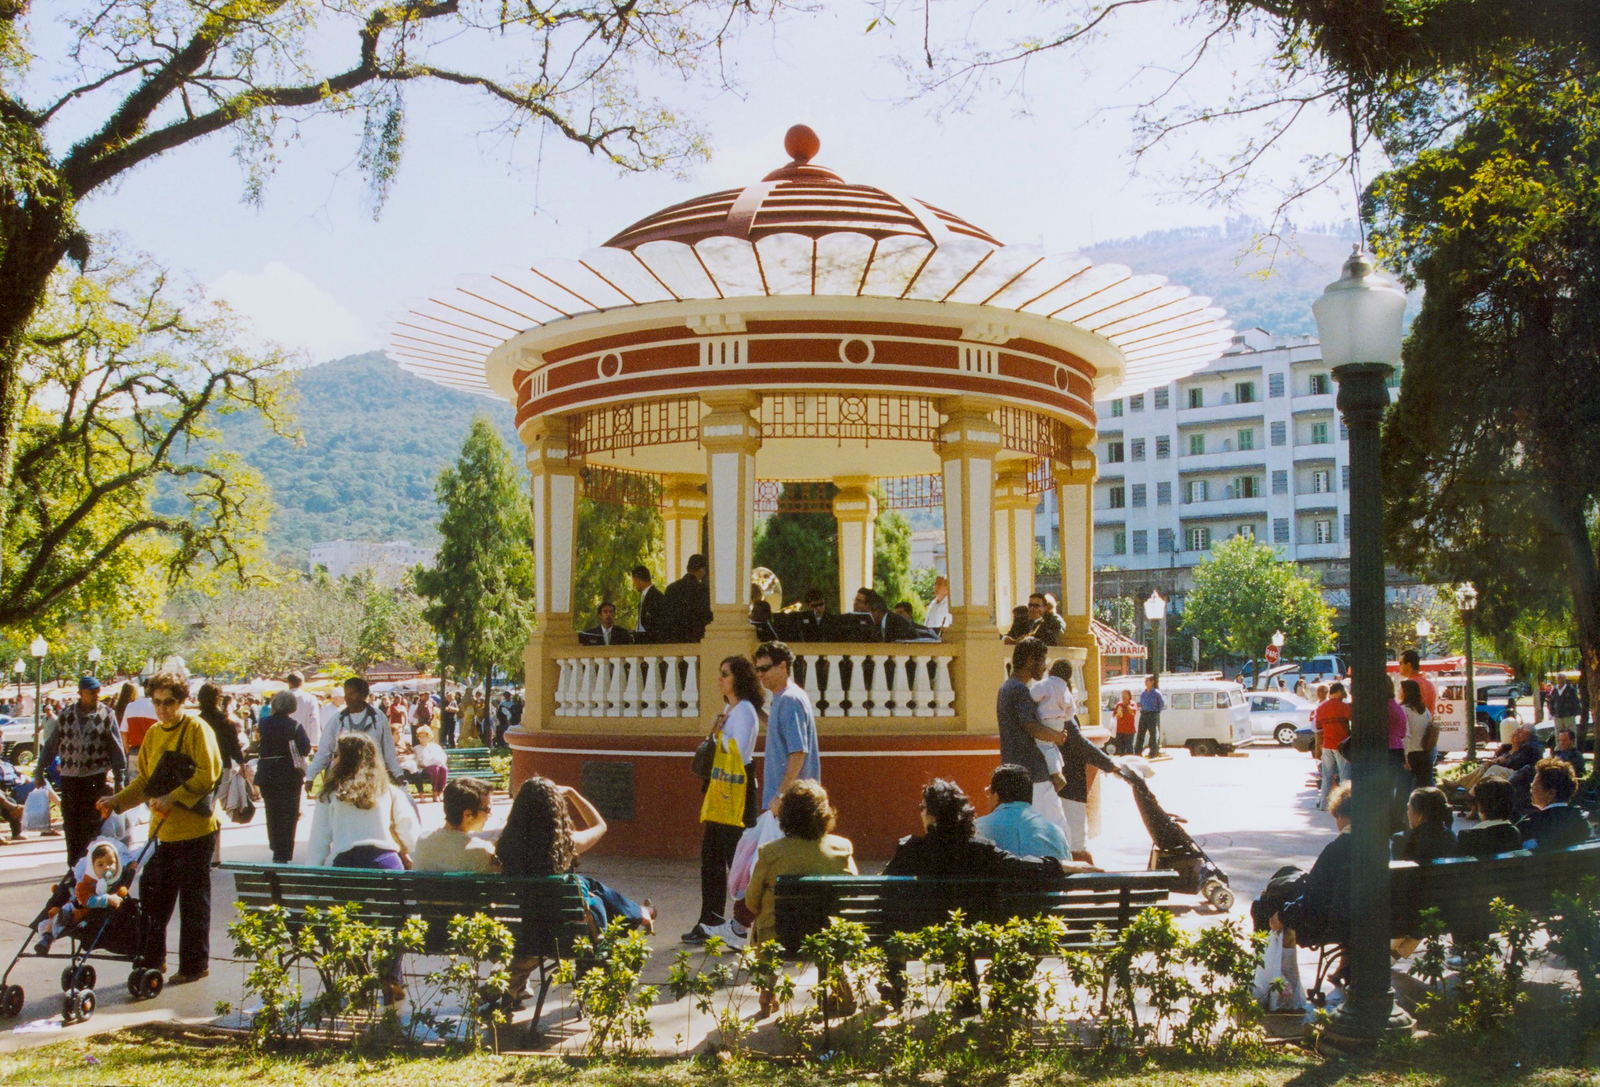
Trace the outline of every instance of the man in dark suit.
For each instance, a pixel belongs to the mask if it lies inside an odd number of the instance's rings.
[[[1458,833],[1459,853],[1464,856],[1485,856],[1522,849],[1521,829],[1514,823],[1515,794],[1510,782],[1500,779],[1487,779],[1479,782],[1473,793],[1480,821],[1474,826],[1465,828]]]
[[[866,604],[866,610],[872,615],[876,633],[875,640],[887,642],[901,642],[918,640],[921,633],[917,625],[912,621],[889,609],[884,598],[874,590],[863,590],[857,599]]]
[[[713,618],[709,600],[708,565],[706,558],[700,554],[694,554],[688,559],[685,575],[667,587],[664,600],[665,626],[669,633],[667,640],[684,643],[698,642],[703,639],[705,630]]]
[[[608,601],[602,603],[598,609],[598,625],[580,633],[580,644],[597,646],[630,645],[634,643],[633,631],[628,628],[615,625],[615,605]]]
[[[640,595],[638,605],[638,624],[635,634],[635,642],[648,642],[665,640],[657,636],[666,630],[666,607],[664,593],[653,585],[652,576],[647,567],[638,564],[631,572],[633,587]]]
[[[1542,852],[1565,848],[1588,840],[1591,835],[1588,821],[1580,810],[1571,806],[1570,801],[1578,786],[1570,764],[1554,758],[1540,761],[1534,769],[1531,784],[1531,792],[1534,809],[1519,824],[1525,847]]]

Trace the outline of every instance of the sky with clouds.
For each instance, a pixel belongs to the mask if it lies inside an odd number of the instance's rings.
[[[822,136],[820,161],[850,179],[905,193],[964,216],[1001,238],[1065,250],[1161,228],[1219,223],[1227,213],[1270,214],[1272,195],[1258,192],[1233,209],[1213,208],[1169,178],[1193,156],[1221,157],[1242,129],[1202,131],[1132,174],[1128,153],[1134,142],[1129,108],[1152,84],[1151,66],[1175,65],[1195,31],[1173,22],[1181,4],[1138,11],[1084,55],[1038,60],[1027,72],[1025,96],[1009,91],[1016,73],[956,111],[909,98],[907,78],[889,57],[915,52],[921,26],[865,31],[877,7],[846,1],[747,32],[735,51],[737,92],[691,85],[667,90],[711,132],[713,157],[684,176],[626,174],[550,133],[510,139],[494,131],[498,115],[470,92],[440,86],[408,90],[405,156],[388,203],[377,218],[355,164],[360,120],[329,118],[301,125],[279,152],[282,162],[259,208],[242,202],[242,176],[227,136],[177,150],[87,201],[79,213],[92,231],[117,231],[129,245],[190,276],[255,322],[257,334],[303,350],[316,362],[379,346],[386,314],[464,274],[579,253],[658,208],[710,191],[743,186],[783,163],[782,136],[789,125],[804,121]],[[1302,156],[1348,139],[1343,119],[1315,117],[1297,129],[1270,164],[1285,176]],[[1180,95],[1222,92],[1233,73],[1260,66],[1268,51],[1264,43],[1237,46]],[[1349,187],[1327,191],[1303,208],[1303,220],[1335,221],[1351,216]]]

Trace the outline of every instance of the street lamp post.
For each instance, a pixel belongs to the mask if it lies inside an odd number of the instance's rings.
[[[87,654],[87,659],[89,663],[89,673],[98,677],[99,665],[103,658],[102,652],[97,644],[91,646]]]
[[[42,636],[37,636],[30,645],[29,651],[36,661],[36,690],[34,714],[34,752],[40,752],[40,736],[42,720],[42,675],[44,660],[48,652],[48,644]]]
[[[1432,625],[1427,618],[1423,617],[1416,622],[1415,628],[1419,641],[1418,648],[1421,658],[1428,658],[1428,641],[1433,631]]]
[[[1476,730],[1476,697],[1472,637],[1472,616],[1478,601],[1477,589],[1469,582],[1464,582],[1455,589],[1456,603],[1462,619],[1464,638],[1465,666],[1465,682],[1464,697],[1469,761],[1477,761]]]
[[[1335,1051],[1372,1049],[1387,1032],[1409,1033],[1413,1020],[1395,1004],[1390,978],[1390,887],[1389,804],[1394,781],[1388,760],[1386,655],[1380,440],[1381,421],[1390,401],[1387,382],[1401,356],[1405,295],[1392,281],[1376,273],[1371,258],[1357,248],[1345,264],[1340,278],[1313,305],[1323,356],[1338,384],[1337,405],[1347,427],[1351,473],[1350,614],[1353,773],[1350,914],[1356,920],[1349,947],[1350,981],[1345,1002],[1331,1018],[1322,1043]]]
[[[23,696],[22,686],[26,668],[25,661],[19,656],[16,660],[13,666],[13,670],[17,687],[17,696],[18,712],[20,715],[21,700]]]
[[[1151,646],[1150,672],[1158,679],[1165,663],[1165,618],[1167,602],[1155,589],[1144,603],[1144,612],[1148,621],[1156,625],[1155,646]]]

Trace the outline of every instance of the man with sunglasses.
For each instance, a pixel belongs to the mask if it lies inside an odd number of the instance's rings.
[[[806,691],[792,679],[793,652],[783,641],[761,643],[752,658],[760,683],[771,695],[766,743],[763,801],[768,810],[777,816],[780,797],[795,781],[803,779],[820,781],[820,760],[814,710]]]

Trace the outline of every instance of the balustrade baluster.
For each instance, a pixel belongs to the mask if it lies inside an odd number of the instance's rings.
[[[652,718],[660,715],[660,705],[658,679],[658,671],[661,657],[653,656],[640,657],[639,666],[644,669],[643,686],[640,698],[639,716]]]
[[[621,715],[627,717],[636,717],[640,715],[639,703],[640,697],[640,669],[643,658],[633,657],[626,660],[627,677],[623,689],[621,703]]]
[[[843,704],[844,692],[842,685],[840,662],[843,658],[835,654],[827,654],[820,657],[827,665],[826,684],[823,689],[823,696],[826,706],[823,716],[830,717],[844,716],[845,712]]]
[[[893,706],[894,716],[913,716],[915,692],[913,685],[914,669],[913,662],[915,658],[907,654],[892,657],[892,669],[891,673]]]
[[[934,679],[935,663],[931,657],[912,657],[912,671],[916,702],[913,715],[920,717],[933,717],[936,711],[936,700]]]
[[[867,716],[869,712],[867,705],[867,688],[864,674],[865,670],[865,662],[869,656],[865,654],[849,654],[848,658],[852,665],[847,696],[849,704],[847,715],[851,717]]]
[[[818,679],[820,656],[815,654],[807,654],[802,658],[805,662],[805,678],[803,687],[816,713],[822,713],[822,693]]]
[[[609,669],[608,683],[606,688],[604,714],[609,717],[617,717],[621,715],[624,666],[624,660],[620,657],[609,657],[608,661]]]
[[[579,658],[575,661],[576,681],[573,694],[572,716],[587,716],[589,711],[588,699],[592,678],[592,661],[588,658]]]
[[[558,658],[556,662],[558,667],[557,682],[553,698],[554,707],[553,714],[558,717],[567,715],[567,693],[570,680],[570,669],[569,658]]]
[[[891,715],[890,698],[889,654],[872,654],[871,658],[874,664],[873,675],[871,683],[871,716],[886,717]]]
[[[680,717],[680,695],[681,691],[678,664],[680,658],[676,654],[663,657],[665,664],[665,679],[662,712],[663,717]]]
[[[699,701],[699,687],[698,656],[684,657],[687,664],[683,695],[685,705],[683,716],[696,719],[700,716]]]
[[[949,667],[953,657],[946,655],[934,657],[936,664],[934,691],[936,716],[946,717],[955,716],[955,693],[952,686]]]

